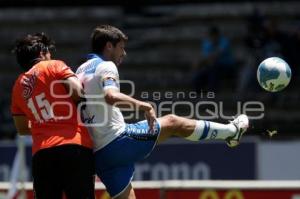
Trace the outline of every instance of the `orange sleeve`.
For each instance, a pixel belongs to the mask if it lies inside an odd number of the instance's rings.
[[[75,76],[74,72],[72,71],[70,67],[69,67],[62,61],[56,60],[53,68],[54,76],[55,74],[56,79],[65,79],[72,76]]]
[[[20,91],[17,90],[17,86],[15,85],[13,89],[12,96],[11,105],[10,109],[11,107],[11,111],[12,115],[25,115],[25,114],[20,108],[17,104],[18,96],[16,96]]]

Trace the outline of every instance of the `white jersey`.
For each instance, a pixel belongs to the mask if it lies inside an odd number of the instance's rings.
[[[125,130],[125,122],[123,116],[121,112],[117,107],[107,104],[104,98],[104,90],[110,88],[120,90],[119,77],[118,71],[116,65],[112,62],[103,60],[95,54],[91,54],[91,59],[90,59],[84,63],[78,68],[76,73],[78,77],[83,84],[86,98],[86,106],[82,113],[83,121],[87,126],[92,137],[94,144],[94,151],[101,149],[112,141]],[[103,80],[107,78],[113,78],[117,82],[113,84],[105,84]]]

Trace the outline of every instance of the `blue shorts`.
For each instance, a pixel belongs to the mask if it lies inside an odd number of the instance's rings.
[[[115,197],[119,195],[130,183],[133,177],[134,169],[134,164],[138,161],[145,158],[150,154],[153,149],[155,145],[160,132],[160,125],[157,121],[155,125],[155,130],[150,132],[148,124],[146,120],[133,124],[127,124],[124,132],[114,140],[103,148],[95,152],[96,172],[99,177],[106,187],[107,191],[111,197]]]

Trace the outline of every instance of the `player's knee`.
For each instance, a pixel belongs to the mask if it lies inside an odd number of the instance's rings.
[[[173,114],[168,114],[170,115],[166,115],[166,118],[168,126],[173,127],[175,127],[178,123],[178,116],[177,116]]]

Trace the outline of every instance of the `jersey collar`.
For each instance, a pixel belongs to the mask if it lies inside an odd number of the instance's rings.
[[[88,61],[90,59],[96,59],[94,58],[101,59],[103,61],[104,61],[103,58],[102,58],[98,55],[94,53],[91,53],[87,55],[87,57]]]

